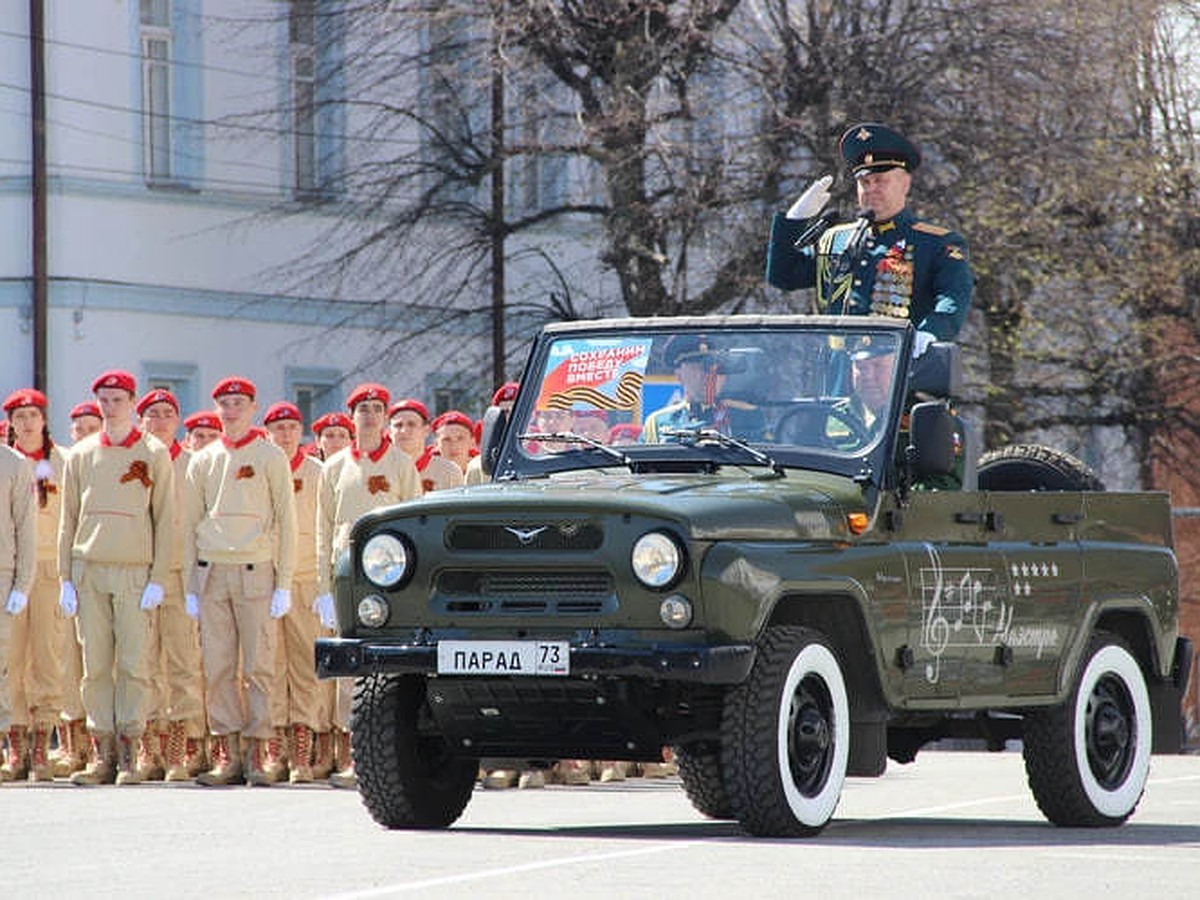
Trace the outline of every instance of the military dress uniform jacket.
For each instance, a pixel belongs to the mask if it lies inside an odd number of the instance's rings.
[[[760,441],[765,438],[765,420],[761,410],[752,404],[734,399],[718,399],[715,404],[709,405],[683,400],[659,409],[646,418],[640,439],[644,444],[678,440],[664,434],[664,430],[676,429],[709,428],[741,440]]]
[[[955,340],[970,307],[974,282],[965,239],[956,232],[916,219],[906,208],[890,221],[875,223],[853,259],[845,254],[857,224],[837,225],[823,232],[814,244],[798,250],[793,246],[812,220],[790,220],[778,213],[773,219],[768,251],[766,278],[771,285],[787,290],[816,287],[818,313],[862,315],[873,314],[911,320],[916,327],[942,340]]]

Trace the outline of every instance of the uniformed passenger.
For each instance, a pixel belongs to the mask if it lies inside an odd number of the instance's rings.
[[[840,139],[840,152],[855,183],[860,216],[855,222],[821,230],[819,217],[828,200],[832,176],[825,176],[809,187],[785,214],[776,214],[772,223],[766,271],[767,282],[786,290],[816,287],[816,311],[835,314],[875,314],[911,320],[919,332],[915,351],[918,356],[932,340],[954,340],[972,304],[973,278],[965,239],[958,233],[917,218],[906,206],[913,173],[922,160],[918,149],[902,135],[882,124],[864,123],[849,128]]]

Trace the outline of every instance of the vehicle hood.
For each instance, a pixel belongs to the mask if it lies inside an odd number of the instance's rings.
[[[544,517],[551,514],[638,515],[675,521],[694,539],[797,540],[844,539],[848,537],[847,514],[866,511],[862,491],[852,480],[834,475],[790,470],[785,478],[754,479],[738,474],[648,476],[605,472],[570,472],[539,479],[495,483],[434,493],[402,505],[406,514],[504,516],[510,518]]]

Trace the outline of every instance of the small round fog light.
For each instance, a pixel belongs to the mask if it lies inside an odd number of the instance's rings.
[[[693,608],[691,603],[685,596],[674,594],[663,599],[660,605],[660,617],[664,624],[671,628],[680,629],[687,627],[691,622],[693,617]]]
[[[387,601],[381,596],[373,594],[367,596],[360,600],[357,609],[357,613],[360,623],[367,627],[378,628],[384,625],[388,621],[390,611]]]

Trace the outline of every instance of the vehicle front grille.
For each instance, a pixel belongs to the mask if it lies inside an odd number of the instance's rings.
[[[446,570],[438,576],[434,601],[435,608],[447,613],[497,613],[539,615],[586,615],[615,611],[617,604],[613,580],[609,573],[598,570],[567,572]]]
[[[597,523],[582,521],[560,521],[555,522],[475,523],[457,523],[450,528],[447,537],[448,547],[453,550],[480,551],[544,550],[549,551],[595,551],[603,544],[603,532]]]

